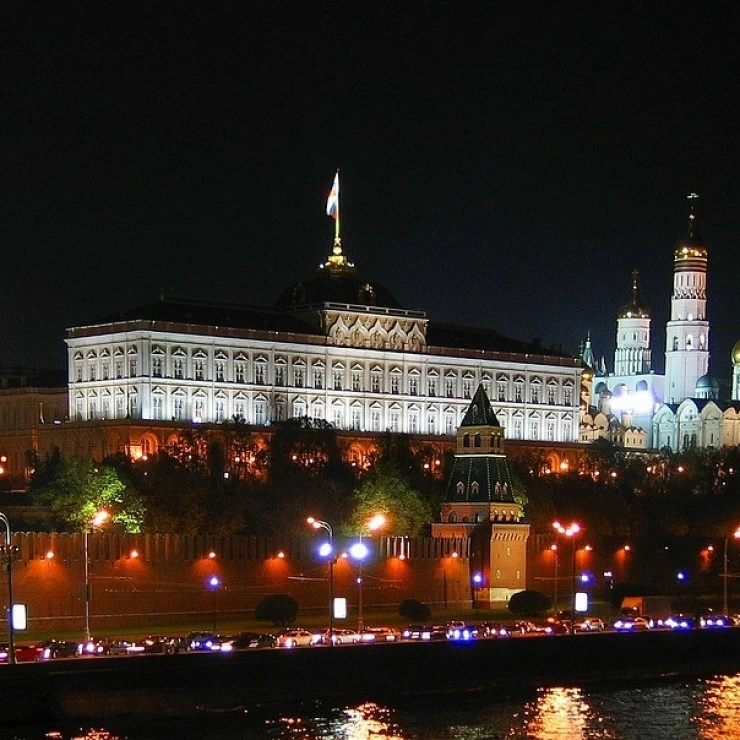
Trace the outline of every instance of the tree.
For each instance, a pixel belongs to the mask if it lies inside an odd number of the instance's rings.
[[[354,532],[363,531],[368,520],[378,513],[385,514],[387,522],[382,531],[387,535],[402,535],[413,536],[421,534],[432,521],[432,508],[396,469],[380,466],[368,474],[352,497],[352,511],[349,528]]]
[[[104,509],[109,513],[111,523],[122,531],[139,533],[145,514],[145,507],[142,500],[135,490],[128,489],[121,480],[116,470],[110,465],[95,466],[92,461],[74,457],[66,459],[59,456],[52,456],[48,461],[42,464],[28,487],[35,501],[50,508],[55,525],[70,531],[79,531],[87,528],[98,510]]]
[[[550,608],[551,602],[550,598],[544,594],[538,591],[530,591],[526,590],[513,594],[509,601],[508,608],[513,613],[521,616],[538,615],[546,611]]]
[[[280,626],[284,627],[295,621],[298,612],[299,606],[298,602],[287,594],[272,594],[260,601],[255,610],[255,619],[259,621],[267,621],[276,626]]]
[[[399,606],[398,612],[400,616],[410,621],[417,622],[428,620],[431,616],[431,611],[428,605],[422,603],[415,599],[405,599]]]

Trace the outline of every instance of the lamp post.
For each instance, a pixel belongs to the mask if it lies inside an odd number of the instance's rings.
[[[216,594],[221,584],[219,577],[213,574],[207,581],[207,587],[212,593],[212,628],[214,635],[216,631]]]
[[[330,524],[322,520],[318,520],[313,517],[308,517],[306,522],[315,529],[323,529],[329,534],[329,544],[320,548],[320,554],[323,557],[328,557],[329,573],[329,645],[333,647],[333,628],[334,624],[333,601],[333,568],[335,559],[334,555],[333,534],[333,530]]]
[[[5,543],[1,550],[4,557],[4,565],[7,569],[8,579],[8,610],[7,614],[9,641],[8,658],[9,664],[16,664],[16,659],[14,643],[14,630],[12,610],[13,600],[12,564],[17,551],[17,547],[12,545],[12,536],[10,524],[6,515],[0,512],[0,520],[5,526]]]
[[[363,572],[362,574],[363,563],[370,553],[369,548],[362,542],[363,532],[361,527],[358,542],[351,546],[349,550],[349,554],[358,564],[358,575],[357,579],[358,589],[358,631],[361,632],[364,628],[363,601]],[[382,527],[387,523],[386,517],[381,513],[377,513],[365,522],[365,527],[371,533],[376,531]]]
[[[728,543],[731,536],[735,539],[740,539],[740,524],[732,535],[727,534],[724,539],[723,579],[723,614],[727,616],[729,613],[728,588]]]
[[[576,539],[578,535],[582,530],[581,526],[577,523],[573,522],[564,528],[559,522],[554,522],[553,526],[557,532],[571,539],[572,545],[572,573],[571,596],[571,619],[575,621],[576,582]]]
[[[84,575],[85,597],[85,641],[89,642],[91,638],[90,623],[91,597],[90,574],[89,549],[88,535],[90,530],[100,526],[109,518],[109,513],[104,510],[100,510],[94,516],[88,525],[85,527],[83,535],[84,553]]]

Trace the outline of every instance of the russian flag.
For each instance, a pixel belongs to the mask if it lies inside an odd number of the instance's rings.
[[[339,204],[339,176],[337,170],[330,193],[327,200],[326,214],[332,217],[336,220],[337,219]]]

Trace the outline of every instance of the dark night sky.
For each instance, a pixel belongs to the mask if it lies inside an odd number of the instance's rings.
[[[685,227],[687,192],[701,193],[702,233],[710,246],[709,311],[714,373],[729,376],[729,349],[740,336],[737,241],[740,230],[736,28],[740,12],[730,3],[669,3],[652,13],[629,3],[545,3],[205,2],[195,3],[22,3],[5,5],[1,17],[0,193],[4,282],[0,297],[0,361],[1,365],[63,366],[65,328],[169,295],[270,305],[291,282],[307,277],[330,252],[333,226],[323,209],[335,168],[340,166],[344,250],[367,279],[386,284],[408,308],[424,308],[433,319],[490,326],[515,338],[565,344],[572,352],[590,329],[596,353],[612,364],[616,312],[627,296],[632,266],[642,270],[643,297],[653,311],[654,365],[661,372],[672,279],[672,246]]]

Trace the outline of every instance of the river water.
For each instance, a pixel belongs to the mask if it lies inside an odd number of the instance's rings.
[[[370,702],[336,706],[315,704],[258,713],[237,707],[184,720],[158,717],[21,728],[0,730],[2,740],[145,740],[151,738],[197,738],[203,740],[475,740],[522,738],[537,740],[574,740],[580,738],[627,740],[712,740],[740,738],[740,672],[700,678],[655,681],[627,686],[623,684],[580,687],[548,687],[513,695],[480,694],[380,704]]]

